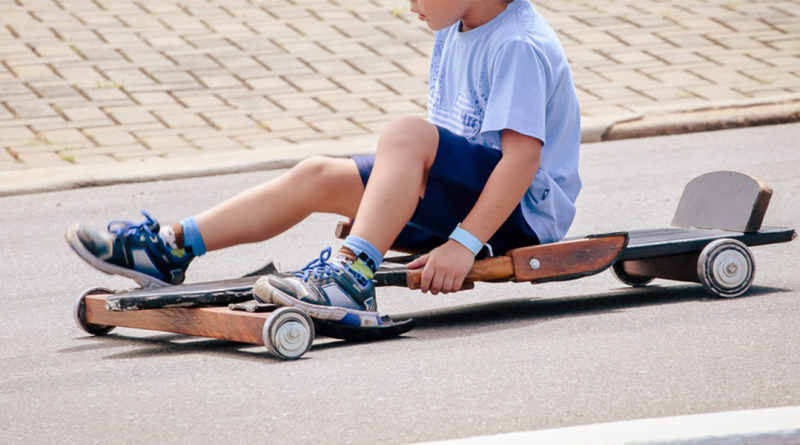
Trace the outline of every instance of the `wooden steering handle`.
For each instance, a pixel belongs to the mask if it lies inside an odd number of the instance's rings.
[[[513,261],[510,257],[504,256],[489,259],[476,261],[465,279],[461,289],[466,290],[474,288],[474,282],[481,281],[505,281],[514,278],[514,268]],[[414,290],[420,289],[423,269],[416,269],[412,270],[408,270],[406,274],[407,285],[409,289]]]

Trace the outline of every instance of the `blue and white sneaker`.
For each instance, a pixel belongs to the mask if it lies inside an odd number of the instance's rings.
[[[68,243],[79,256],[95,268],[105,273],[120,275],[133,279],[144,288],[155,288],[178,284],[184,282],[186,269],[194,257],[183,250],[173,249],[166,244],[159,234],[160,226],[147,212],[141,211],[147,219],[140,223],[121,221],[114,221],[108,224],[107,232],[93,230],[77,223],[68,229],[66,236]]]
[[[336,257],[329,262],[331,255],[331,247],[322,250],[321,255],[302,269],[292,273],[277,274],[261,277],[256,283],[253,290],[257,300],[268,303],[299,308],[313,318],[335,322],[353,326],[377,326],[381,324],[381,318],[377,310],[374,284],[372,280],[373,272],[361,258],[352,262],[346,258]]]

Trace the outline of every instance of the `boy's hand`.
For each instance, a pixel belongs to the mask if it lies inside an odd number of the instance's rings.
[[[475,257],[471,251],[459,243],[451,239],[450,241],[408,264],[408,269],[415,269],[424,267],[421,279],[421,285],[420,290],[424,293],[429,291],[433,294],[457,292],[461,289],[465,278],[474,264]]]

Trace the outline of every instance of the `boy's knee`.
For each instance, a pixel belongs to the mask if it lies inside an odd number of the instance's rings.
[[[333,159],[325,156],[314,156],[301,160],[292,170],[292,174],[300,180],[309,182],[315,180],[324,179],[331,169]]]
[[[435,150],[438,144],[438,131],[436,127],[425,119],[412,116],[403,116],[394,119],[383,129],[380,135],[380,140],[379,147],[401,148],[411,150],[422,150],[428,152]]]

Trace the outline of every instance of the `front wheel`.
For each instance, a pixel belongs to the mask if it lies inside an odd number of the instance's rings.
[[[315,330],[313,321],[304,311],[295,308],[285,307],[277,310],[270,316],[263,328],[263,336],[264,344],[273,355],[282,360],[294,360],[300,358],[311,348],[315,335]]]
[[[105,294],[108,295],[113,293],[110,289],[99,287],[92,287],[81,293],[76,300],[73,309],[73,317],[75,322],[82,330],[91,335],[98,336],[103,336],[112,331],[116,327],[112,326],[97,325],[89,323],[86,319],[86,314],[85,297],[91,295]]]
[[[651,283],[654,279],[653,277],[639,276],[633,276],[628,274],[624,269],[623,263],[619,262],[613,264],[612,269],[612,273],[617,280],[626,285],[634,287],[643,287]]]

